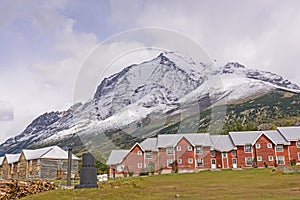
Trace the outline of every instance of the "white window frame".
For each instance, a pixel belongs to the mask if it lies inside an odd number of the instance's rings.
[[[37,161],[37,165],[40,166],[41,162],[40,161],[42,160],[38,159]]]
[[[215,157],[216,155],[216,154],[215,150],[211,151],[210,150],[211,157]]]
[[[283,152],[283,144],[279,144],[275,146],[275,151],[278,152]],[[278,150],[279,145],[281,147],[282,148]]]
[[[21,164],[19,161],[17,167],[20,168]]]
[[[272,148],[274,146],[270,143],[267,143],[267,148]]]
[[[276,164],[283,165],[285,164],[285,160],[284,156],[278,156],[277,157],[276,162],[278,163]],[[283,163],[279,163],[279,159],[279,157],[282,157],[284,159],[280,159],[282,162],[283,160]]]
[[[32,167],[33,163],[33,161],[31,159],[29,162],[29,166]]]
[[[224,153],[222,153],[222,158],[227,158],[227,153],[222,152]]]
[[[172,147],[167,147],[166,150],[167,155],[173,155],[174,153],[174,148]]]
[[[300,152],[297,152],[298,158],[299,161],[300,159]]]
[[[204,163],[203,160],[203,158],[198,158],[196,159],[197,167],[202,167]],[[200,161],[202,162],[199,162]],[[199,164],[200,163],[202,164]]]
[[[177,146],[176,149],[177,151],[181,151],[181,146]]]
[[[233,155],[231,156],[236,156],[237,152],[236,150],[232,150],[231,154]]]
[[[253,158],[249,157],[245,157],[245,165],[248,166],[252,166],[252,159]],[[251,159],[251,164],[248,164],[247,162],[249,158]]]
[[[167,168],[172,168],[173,160],[174,159],[168,159],[167,162]]]
[[[262,161],[262,156],[257,156],[257,161]]]
[[[256,145],[256,149],[260,149],[261,148],[261,144],[257,143]]]
[[[188,151],[192,151],[193,149],[193,147],[191,146],[189,146],[187,147]]]
[[[138,163],[138,168],[141,169],[142,167],[142,163]]]
[[[118,164],[117,167],[117,172],[123,172],[125,168],[126,167],[122,164]]]
[[[145,158],[148,159],[152,159],[152,151],[146,151],[145,154]]]
[[[188,158],[188,163],[191,164],[193,163],[193,158]]]
[[[142,156],[142,151],[139,150],[137,153],[138,156]]]
[[[296,143],[298,149],[299,147],[300,149],[300,141],[299,139]]]
[[[196,154],[200,155],[198,154],[203,154],[203,147],[201,146],[197,146],[195,148],[196,150]],[[198,151],[198,152],[197,153],[197,151]]]
[[[182,164],[182,159],[177,159],[177,163],[180,164]]]
[[[271,161],[275,160],[274,159],[273,156],[268,156],[268,160]]]
[[[247,153],[251,153],[252,151],[252,145],[245,145],[244,148],[244,152]],[[251,147],[248,149],[250,150],[249,152],[247,147]]]

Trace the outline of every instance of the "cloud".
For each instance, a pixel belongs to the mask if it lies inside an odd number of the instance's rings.
[[[148,1],[138,2],[133,6],[122,9],[131,2],[127,1],[120,1],[111,0],[111,13],[110,22],[115,29],[122,30],[127,28],[144,27],[162,27],[176,30],[192,38],[205,48],[209,54],[221,64],[231,61],[238,61],[244,64],[250,68],[257,68],[277,73],[299,84],[300,82],[297,61],[300,46],[299,33],[299,28],[300,14],[298,10],[300,3],[299,1],[286,1],[288,2],[266,0],[262,1],[239,1],[235,0],[223,1],[171,1]]]
[[[0,100],[0,121],[12,121],[14,118],[14,110],[12,105],[7,102],[3,101]]]
[[[61,14],[60,10],[65,9],[66,1],[52,1],[42,2],[38,1],[33,4],[29,4],[20,1],[4,2],[14,11],[12,15],[5,20],[5,29],[2,27],[6,34],[2,35],[1,41],[7,40],[7,49],[0,47],[0,51],[7,57],[6,61],[1,60],[0,65],[0,89],[1,93],[0,100],[8,102],[15,108],[15,116],[11,126],[1,123],[0,128],[5,129],[7,133],[0,136],[0,140],[4,140],[9,135],[15,135],[20,133],[35,118],[39,115],[45,112],[55,110],[64,110],[73,104],[72,100],[74,84],[82,62],[91,50],[97,45],[98,41],[97,37],[91,33],[76,31],[74,28],[76,21]],[[26,28],[20,25],[26,22]],[[15,31],[19,31],[17,35]],[[0,16],[4,15],[3,12]]]

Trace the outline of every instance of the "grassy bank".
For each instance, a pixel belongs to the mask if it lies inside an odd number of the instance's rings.
[[[300,199],[300,174],[287,175],[281,174],[272,174],[270,169],[251,169],[238,171],[224,170],[217,172],[206,171],[192,174],[178,174],[144,177],[140,177],[121,179],[100,184],[98,189],[85,189],[77,190],[73,189],[65,190],[55,190],[24,198],[24,200],[51,200],[58,199],[62,200],[67,199],[79,200],[108,199],[120,199],[124,200],[129,199],[141,199],[146,200],[158,199],[162,200],[167,199],[175,199],[175,195],[179,193],[179,199],[267,199]]]

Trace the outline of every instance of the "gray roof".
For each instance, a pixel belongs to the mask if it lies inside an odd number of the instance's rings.
[[[50,159],[68,159],[68,152],[57,146],[49,146],[51,147],[47,147],[33,150],[25,149],[22,151],[24,154],[26,160],[43,159],[41,158]],[[75,160],[80,160],[78,157],[73,154],[72,155],[72,159]]]
[[[262,132],[260,131],[242,131],[240,132],[229,132],[229,134],[234,144],[234,145],[239,146],[247,144],[254,144],[254,143]]]
[[[108,165],[113,165],[120,164],[125,157],[129,152],[129,150],[112,150],[106,163]]]
[[[286,140],[291,141],[296,141],[300,140],[300,126],[296,126],[298,127],[278,127],[277,130],[284,136]]]
[[[229,135],[212,135],[211,138],[213,146],[213,147],[215,150],[223,152],[227,152],[232,150],[236,147],[233,144],[231,139]]]
[[[145,139],[142,143],[141,141],[140,146],[144,149],[142,150],[148,151],[146,150],[156,151],[157,149],[157,138],[149,138]]]
[[[158,148],[163,147],[172,147],[176,145],[179,141],[180,139],[184,137],[191,142],[191,144],[195,146],[199,145],[204,146],[212,146],[210,137],[209,133],[202,133],[204,134],[196,133],[188,133],[186,134],[172,134],[158,135],[157,144],[157,146]]]
[[[17,154],[5,154],[5,156],[7,160],[8,164],[10,164],[14,163],[19,162],[20,154],[21,153]]]
[[[278,131],[274,130],[272,132],[272,130],[270,131],[262,131],[273,143],[277,145],[277,144],[290,145],[290,144]]]
[[[1,157],[0,158],[0,166],[3,164],[4,156],[3,156]]]

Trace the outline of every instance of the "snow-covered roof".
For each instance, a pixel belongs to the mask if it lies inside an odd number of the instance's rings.
[[[227,152],[232,150],[236,147],[233,144],[233,143],[229,135],[212,135],[211,137],[213,148],[218,151],[225,152]]]
[[[5,154],[5,156],[7,160],[8,164],[10,164],[14,163],[19,162],[20,154],[21,153],[17,154]]]
[[[157,138],[149,138],[145,139],[142,143],[141,141],[140,145],[146,152],[147,150],[156,151],[157,149]]]
[[[4,156],[3,156],[1,157],[0,158],[0,166],[3,164]]]
[[[263,131],[263,132],[273,143],[277,145],[277,144],[290,145],[290,144],[279,132],[275,130],[270,130],[272,131]]]
[[[242,146],[248,144],[254,144],[254,143],[258,138],[261,134],[263,132],[259,131],[243,131],[239,132],[229,132],[229,134],[234,144],[234,145],[238,146]]]
[[[120,164],[125,157],[129,152],[129,150],[112,150],[106,163],[108,165],[113,165]]]
[[[300,140],[300,126],[294,127],[278,127],[277,130],[284,136],[286,140],[291,141],[296,141]]]
[[[44,158],[51,159],[68,159],[68,152],[57,146],[49,146],[51,147],[47,147],[33,150],[24,149],[23,152],[26,160],[40,159]],[[72,159],[75,160],[80,160],[78,157],[73,154],[72,155]]]
[[[157,144],[157,146],[158,148],[163,147],[172,147],[176,145],[179,141],[181,139],[184,137],[185,138],[193,145],[195,146],[199,145],[204,146],[212,146],[210,136],[208,133],[199,134],[201,133],[188,133],[186,134],[174,134],[158,135]]]

